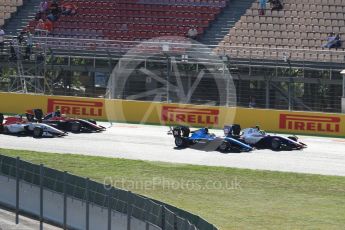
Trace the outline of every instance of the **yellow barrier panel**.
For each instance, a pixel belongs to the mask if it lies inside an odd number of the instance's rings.
[[[36,108],[41,108],[45,113],[60,109],[62,113],[72,117],[89,118],[100,120],[108,120],[120,122],[170,125],[182,124],[197,127],[207,127],[222,128],[226,124],[239,124],[243,127],[251,127],[258,125],[263,129],[273,132],[341,137],[345,137],[345,115],[341,114],[316,113],[312,112],[296,112],[272,110],[221,107],[211,106],[203,106],[176,104],[170,104],[155,102],[132,101],[89,98],[70,97],[41,95],[6,93],[0,93],[0,112],[5,113],[18,114],[22,114],[31,109]]]
[[[52,96],[44,95],[27,94],[5,93],[0,93],[0,112],[4,113],[17,114],[22,114],[33,109],[42,109],[45,113],[60,109],[63,114],[69,115],[75,117],[86,118],[90,118],[102,120],[106,120],[106,117],[104,103],[104,99],[83,98],[75,97]]]
[[[105,100],[107,116],[109,120],[133,123],[159,124],[166,125],[188,125],[196,127],[205,126],[218,128],[222,127],[225,122],[234,118],[234,109],[230,110],[227,108],[220,107],[174,104],[170,104],[155,102],[132,101],[116,100]]]
[[[306,112],[295,112],[274,110],[254,109],[237,108],[235,122],[244,127],[250,127],[258,125],[263,129],[268,130],[273,132],[290,133],[326,136],[336,136],[341,137],[345,136],[345,115],[341,114],[337,114]]]

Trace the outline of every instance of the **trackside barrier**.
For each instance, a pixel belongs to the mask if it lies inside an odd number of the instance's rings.
[[[226,124],[238,123],[243,127],[251,127],[256,125],[260,125],[262,129],[273,132],[340,137],[345,137],[345,114],[338,114],[311,112],[302,112],[264,109],[252,109],[235,107],[184,105],[186,104],[169,104],[158,102],[135,101],[125,100],[115,100],[95,98],[70,97],[26,94],[6,93],[0,93],[0,113],[21,114],[30,109],[37,108],[42,108],[44,112],[50,112],[59,108],[62,113],[73,117],[90,118],[98,120],[122,122],[167,125],[171,125],[182,124],[197,127],[207,126],[208,127],[221,128]]]
[[[17,158],[0,155],[0,205],[13,210],[16,214],[16,222],[18,223],[20,214],[28,216],[40,221],[41,230],[44,223],[49,223],[65,229],[98,229],[135,230],[139,229],[154,230],[217,230],[216,227],[199,217],[185,211],[161,202],[123,190],[108,186],[92,181],[87,178],[83,178],[49,168],[23,161]]]

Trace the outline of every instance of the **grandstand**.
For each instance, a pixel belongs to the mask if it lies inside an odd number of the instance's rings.
[[[153,1],[149,0],[145,1],[96,1],[98,2],[88,1],[72,0],[68,2],[75,4],[78,8],[78,14],[74,16],[62,16],[54,25],[54,29],[51,35],[55,37],[67,37],[116,40],[140,40],[153,38],[159,36],[185,36],[192,25],[196,27],[199,35],[203,34],[204,31],[220,12],[226,4],[225,0],[215,1],[184,1],[180,0],[172,1]],[[30,30],[34,30],[37,21],[32,20],[26,29]]]
[[[103,97],[106,91],[106,86],[96,82],[99,75],[104,77],[102,82],[106,82],[115,67],[130,49],[148,39],[165,37],[164,42],[170,46],[170,53],[162,51],[162,42],[152,42],[131,55],[139,56],[143,63],[138,68],[144,67],[163,79],[176,74],[171,64],[172,60],[185,69],[180,74],[186,87],[196,79],[199,70],[204,68],[206,63],[212,63],[212,72],[201,83],[192,99],[192,103],[208,103],[207,99],[216,100],[219,89],[209,76],[222,76],[224,68],[229,68],[236,87],[238,106],[248,107],[251,98],[255,97],[257,107],[263,108],[286,109],[337,112],[341,112],[342,84],[341,70],[345,69],[345,58],[344,42],[339,49],[322,48],[329,32],[339,33],[344,40],[345,1],[335,0],[309,0],[297,1],[287,0],[283,1],[284,7],[282,11],[270,11],[269,5],[264,16],[258,16],[258,0],[132,0],[128,1],[122,0],[94,1],[86,0],[65,1],[75,4],[78,8],[76,15],[62,15],[54,24],[52,32],[46,38],[35,37],[34,53],[29,60],[23,60],[22,65],[27,75],[45,76],[45,81],[39,80],[41,85],[46,86],[39,89],[27,88],[32,92],[44,92],[54,94]],[[34,17],[38,10],[39,0],[24,1],[22,6],[6,20],[4,27],[6,34],[16,34],[20,31],[27,30],[33,31],[37,23]],[[126,86],[126,93],[117,97],[124,98],[163,86],[160,83],[150,82],[145,74],[135,69],[135,75]],[[202,61],[194,58],[196,50],[200,53],[209,51],[203,46],[195,44],[191,47],[189,41],[184,39],[192,25],[197,28],[199,41],[210,47],[223,62],[216,62],[212,55]],[[9,62],[6,55],[1,56],[0,60],[14,70],[18,69],[17,63]],[[161,97],[162,101],[179,102],[178,98],[172,98],[172,94]],[[8,81],[3,80],[0,86],[2,90],[9,90]],[[139,100],[153,100],[151,96]],[[46,62],[38,61],[44,55]],[[155,58],[148,57],[154,53]],[[206,88],[208,95],[204,94]]]
[[[344,62],[344,54],[335,55],[331,60],[331,55],[325,52],[305,54],[303,49],[319,51],[330,50],[321,47],[326,41],[329,33],[333,32],[345,36],[345,26],[344,22],[345,14],[345,2],[340,0],[310,0],[296,1],[288,0],[284,2],[284,9],[281,11],[273,11],[267,10],[265,16],[259,16],[259,3],[255,1],[252,5],[230,31],[229,33],[220,44],[220,48],[226,50],[230,55],[245,58],[250,56],[260,58],[274,59],[278,57],[277,50],[262,50],[256,53],[250,51],[237,53],[227,47],[233,46],[242,46],[256,48],[275,48],[297,50],[296,52],[291,52],[291,59],[296,60],[305,60],[325,62]],[[345,43],[342,43],[341,51],[345,48]]]

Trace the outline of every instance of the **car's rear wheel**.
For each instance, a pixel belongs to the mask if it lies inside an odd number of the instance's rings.
[[[271,142],[271,149],[275,151],[276,151],[280,150],[281,146],[281,141],[277,138],[273,138]]]
[[[230,147],[229,143],[224,141],[224,143],[223,141],[219,147],[218,146],[219,151],[224,153],[224,152],[228,151]]]
[[[33,131],[33,137],[35,138],[39,138],[43,136],[43,129],[40,127],[35,127]]]
[[[3,129],[3,133],[5,134],[9,134],[9,130],[7,126],[4,126]]]
[[[79,133],[81,130],[81,124],[78,122],[73,122],[71,125],[71,131],[74,133]]]
[[[185,147],[186,146],[186,142],[183,138],[178,136],[179,137],[175,137],[175,143],[176,147],[181,148]]]

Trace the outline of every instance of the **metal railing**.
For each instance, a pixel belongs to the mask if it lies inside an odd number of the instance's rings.
[[[332,50],[323,48],[307,49],[274,48],[259,46],[232,46],[228,44],[216,45],[206,45],[181,37],[160,37],[145,41],[128,41],[118,40],[96,39],[78,39],[74,38],[46,37],[39,37],[37,36],[33,38],[34,43],[39,46],[46,45],[48,49],[54,50],[56,54],[62,54],[76,56],[81,56],[85,55],[96,56],[107,58],[110,56],[122,55],[136,47],[134,54],[139,55],[146,55],[151,52],[163,52],[164,46],[169,48],[170,53],[182,54],[187,53],[192,54],[194,53],[199,54],[205,52],[214,51],[215,55],[222,56],[226,56],[234,59],[263,60],[267,61],[272,60],[284,62],[287,58],[292,61],[308,63],[311,62],[332,63],[345,64],[345,51],[336,49]],[[11,37],[5,36],[8,45]],[[206,61],[211,61],[214,59],[210,59]]]
[[[45,87],[30,89],[32,93],[41,92],[41,88],[48,89],[43,93],[59,95],[95,97],[104,97],[107,86],[83,85],[80,90],[68,85],[72,78],[76,78],[72,72],[101,72],[107,81],[115,67],[132,60],[137,63],[142,62],[136,69],[127,69],[121,72],[125,75],[131,75],[124,71],[135,73],[136,78],[131,78],[132,86],[125,89],[123,99],[132,99],[132,94],[137,95],[153,88],[149,85],[153,78],[142,72],[143,67],[162,79],[167,79],[167,75],[172,75],[168,78],[173,79],[177,65],[189,65],[194,70],[180,71],[181,79],[188,79],[194,80],[203,66],[211,66],[212,73],[207,76],[221,77],[225,71],[229,71],[236,87],[237,99],[237,106],[248,107],[251,98],[255,98],[255,107],[263,108],[336,112],[341,112],[342,82],[340,71],[345,68],[345,51],[320,49],[321,50],[275,48],[232,46],[205,46],[181,37],[172,37],[158,38],[148,41],[128,41],[43,37],[35,37],[34,41],[37,57],[42,57],[39,52],[45,51],[45,61],[43,66],[41,61],[25,61],[24,65],[38,73],[48,70],[50,75],[43,80],[38,79],[32,80],[32,85],[44,85]],[[217,105],[219,93],[225,91],[206,79],[197,87],[191,103],[205,104],[211,101]],[[8,78],[0,78],[0,90],[6,91],[12,79]],[[159,100],[163,101],[180,102],[172,98],[173,94],[165,94]],[[153,100],[151,96],[139,100]],[[168,92],[168,84],[164,91]],[[94,80],[90,74],[90,81]],[[208,89],[206,96],[204,90]],[[83,59],[83,63],[77,61]],[[148,88],[143,87],[144,83]],[[59,83],[56,79],[60,79]]]
[[[174,207],[131,192],[105,185],[92,181],[87,178],[83,178],[49,168],[40,165],[36,165],[16,158],[0,155],[0,177],[8,178],[1,182],[0,191],[0,205],[13,210],[16,215],[16,223],[19,223],[19,215],[22,214],[33,218],[40,221],[41,230],[44,223],[49,223],[65,229],[93,229],[96,225],[100,229],[124,229],[128,230],[144,228],[148,230],[154,229],[169,230],[216,230],[216,227],[199,217]],[[101,218],[99,225],[95,222]]]

